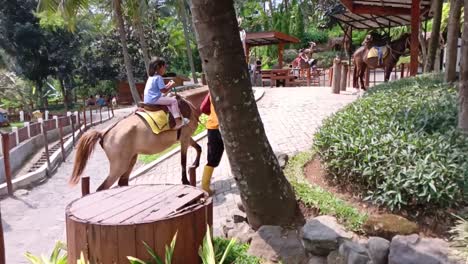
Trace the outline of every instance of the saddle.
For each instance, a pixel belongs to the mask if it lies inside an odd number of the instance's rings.
[[[367,57],[368,59],[377,57],[379,65],[382,65],[383,63],[383,59],[386,58],[389,52],[389,51],[388,47],[384,46],[380,46],[380,47],[375,46],[369,49]]]
[[[149,104],[145,104],[140,102],[137,109],[136,114],[142,118],[152,130],[154,134],[158,134],[165,131],[173,129],[176,125],[175,119],[172,114],[169,110],[168,106],[163,105]],[[191,109],[188,103],[184,99],[179,96],[176,96],[181,113],[182,117],[190,118],[191,114]]]

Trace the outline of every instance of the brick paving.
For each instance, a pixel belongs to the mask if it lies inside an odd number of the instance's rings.
[[[79,187],[71,188],[66,184],[71,173],[75,151],[60,166],[55,174],[41,185],[35,187],[26,194],[18,195],[13,198],[6,198],[1,201],[1,209],[6,245],[7,263],[18,264],[27,263],[24,257],[25,251],[30,251],[35,254],[49,254],[56,240],[65,241],[65,206],[81,196]],[[311,146],[313,134],[324,118],[355,99],[353,95],[332,95],[329,88],[317,87],[303,87],[299,88],[267,88],[264,96],[258,103],[259,110],[266,130],[267,135],[274,150],[290,154],[307,149]],[[217,193],[214,198],[214,231],[219,234],[221,224],[235,207],[239,200],[239,193],[230,171],[228,160],[225,156],[220,165],[215,171],[213,179],[213,186]],[[147,173],[133,180],[130,184],[155,183],[180,183],[180,156],[176,154],[158,165]],[[91,186],[93,192],[108,173],[108,162],[104,152],[100,147],[96,147],[95,152],[91,158],[84,174],[91,175]],[[200,181],[201,175],[201,170],[206,161],[206,138],[199,141],[204,151],[201,165],[197,172]],[[131,111],[130,109],[116,110],[116,117],[121,118]],[[195,155],[193,149],[189,154],[189,161],[194,159]],[[100,129],[105,128],[109,122],[96,127]]]
[[[331,94],[330,88],[318,87],[300,87],[298,88],[277,88],[267,89],[263,98],[257,103],[268,138],[274,151],[290,154],[305,150],[311,147],[313,134],[320,125],[322,120],[347,104],[355,100],[356,96],[346,93],[338,95]],[[237,208],[236,204],[240,201],[239,193],[232,175],[227,157],[224,156],[219,167],[214,171],[212,186],[216,193],[214,197],[214,235],[219,235],[221,231],[221,226],[225,219],[230,216],[230,212]],[[176,154],[158,165],[143,175],[132,180],[131,184],[158,183],[180,183],[180,156]],[[203,148],[201,164],[197,171],[197,185],[200,185],[203,166],[206,162],[206,151],[207,139],[203,138],[198,142]],[[188,156],[189,162],[194,160],[196,154],[194,150],[190,150]]]

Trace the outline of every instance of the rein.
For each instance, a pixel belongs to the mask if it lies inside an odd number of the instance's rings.
[[[411,38],[407,37],[405,42],[403,51],[399,51],[392,48],[391,44],[387,45],[388,50],[389,49],[391,57],[395,60],[397,60],[397,57],[393,54],[395,53],[396,55],[400,55],[400,56],[404,54],[407,46],[410,44],[410,39]]]

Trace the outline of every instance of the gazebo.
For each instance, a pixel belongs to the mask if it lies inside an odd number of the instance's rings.
[[[270,45],[278,45],[278,64],[281,69],[283,65],[283,52],[285,44],[295,43],[299,43],[301,41],[297,38],[284,33],[275,31],[270,32],[264,32],[246,33],[245,44],[246,42],[246,53],[247,63],[249,60],[249,55],[251,46],[252,47]]]
[[[419,42],[419,26],[422,18],[428,18],[431,4],[431,0],[343,0],[339,0],[347,8],[331,15],[336,19],[342,23],[357,29],[372,29],[399,26],[411,25],[411,43],[410,54],[411,58],[410,67],[410,74],[413,76],[417,74],[418,66]]]

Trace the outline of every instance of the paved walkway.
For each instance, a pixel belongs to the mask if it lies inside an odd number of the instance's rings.
[[[24,252],[29,251],[35,254],[49,254],[56,240],[65,240],[65,206],[81,196],[79,187],[72,188],[68,187],[67,182],[72,170],[75,151],[73,152],[59,168],[52,178],[23,195],[19,195],[15,198],[8,198],[1,201],[1,208],[6,247],[7,263],[18,264],[27,263],[24,258]],[[353,95],[332,95],[329,88],[309,87],[301,88],[279,88],[267,89],[264,97],[257,103],[271,144],[274,150],[291,154],[295,152],[304,150],[310,147],[313,133],[324,118],[355,99]],[[229,164],[225,156],[220,166],[215,172],[213,185],[217,193],[214,199],[215,205],[214,216],[215,232],[219,233],[220,225],[231,210],[236,209],[236,203],[239,199],[238,191],[230,171]],[[179,155],[174,155],[147,173],[133,180],[130,184],[151,183],[180,183],[180,174]],[[91,175],[91,189],[95,189],[108,174],[108,160],[100,147],[96,147],[95,152],[88,164],[85,174]],[[129,113],[130,109],[115,110],[116,118],[124,116]],[[206,161],[206,139],[202,139],[200,143],[204,149],[202,166]],[[192,150],[189,154],[189,160],[193,160],[196,154]],[[96,127],[99,128],[107,127],[108,123]],[[202,165],[197,173],[201,177]]]
[[[299,88],[277,88],[267,89],[263,98],[257,103],[267,135],[274,151],[290,154],[311,148],[313,134],[320,125],[323,119],[354,100],[357,97],[350,94],[332,95],[329,88],[317,87],[301,87]],[[215,171],[212,184],[216,193],[214,200],[214,235],[221,235],[221,225],[232,210],[237,208],[236,203],[240,201],[239,193],[232,175],[227,157],[224,156],[219,167]],[[180,156],[177,154],[159,164],[150,171],[132,181],[131,184],[157,183],[180,183],[181,174],[180,163]],[[197,171],[197,185],[200,185],[203,166],[206,162],[206,151],[207,139],[205,138],[198,142],[203,148],[203,154],[200,166]],[[194,150],[189,150],[188,161],[193,161],[196,154]]]
[[[57,240],[66,241],[65,236],[65,208],[67,204],[81,196],[81,191],[80,187],[70,188],[67,183],[72,171],[75,152],[74,150],[67,158],[65,163],[62,163],[54,175],[44,183],[31,190],[26,194],[22,191],[17,192],[15,198],[6,198],[0,202],[1,206],[2,220],[4,230],[6,251],[6,263],[17,264],[28,263],[23,256],[26,251],[30,251],[34,254],[44,254],[48,256]],[[94,175],[91,178],[91,185],[93,192],[108,174],[108,162],[104,152],[100,147],[96,147],[95,152],[86,169],[85,175]],[[128,109],[114,110],[115,118],[110,121],[94,127],[98,129],[102,129],[106,127],[111,123],[127,115],[132,110]]]

